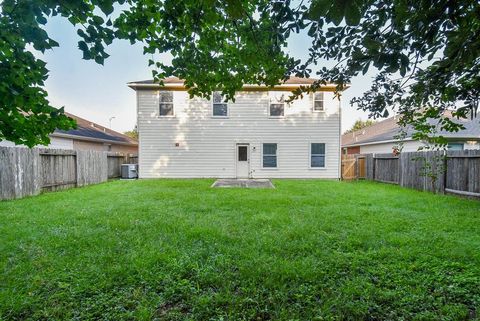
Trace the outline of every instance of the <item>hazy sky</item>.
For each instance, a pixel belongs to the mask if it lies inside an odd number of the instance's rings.
[[[42,57],[47,63],[47,67],[50,71],[46,86],[51,103],[57,107],[64,106],[66,111],[108,127],[110,117],[116,117],[112,121],[112,129],[122,132],[133,128],[136,122],[135,92],[125,84],[130,81],[150,79],[152,74],[146,63],[152,55],[143,55],[142,45],[131,45],[126,41],[115,40],[106,51],[111,55],[105,62],[104,66],[99,65],[92,61],[83,60],[81,51],[77,47],[78,38],[75,28],[63,18],[55,17],[48,22],[47,29],[50,36],[61,45],[49,51]],[[360,95],[370,87],[372,75],[367,75],[353,80],[349,89],[343,94],[342,125],[342,131],[349,128],[358,118],[367,119],[367,114],[357,110],[349,105],[349,101],[353,97]],[[307,36],[297,35],[289,43],[288,49],[296,58],[307,57],[310,42]]]

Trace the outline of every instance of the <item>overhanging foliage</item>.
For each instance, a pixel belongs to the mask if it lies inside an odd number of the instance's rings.
[[[478,111],[480,80],[480,6],[478,1],[338,0],[285,1],[247,0],[168,0],[112,1],[94,0],[72,1],[22,1],[6,0],[1,5],[0,28],[0,105],[0,138],[30,145],[48,142],[48,133],[57,128],[66,129],[74,125],[62,112],[49,105],[43,85],[47,75],[45,64],[25,49],[30,45],[41,52],[59,45],[42,29],[48,18],[57,15],[64,16],[77,28],[83,57],[101,64],[108,56],[104,49],[116,38],[144,43],[145,54],[172,53],[172,64],[149,60],[156,80],[169,76],[184,78],[191,95],[209,97],[212,90],[219,89],[230,99],[245,83],[275,85],[292,75],[322,79],[310,87],[303,87],[293,93],[297,96],[313,91],[324,83],[335,83],[339,92],[356,76],[372,69],[379,71],[371,89],[353,100],[352,104],[369,113],[372,118],[387,116],[389,107],[401,113],[401,124],[414,124],[418,132],[417,139],[424,139],[432,133],[430,118],[438,118],[441,129],[456,131],[462,127],[443,114],[446,109],[455,109],[454,117],[466,117]],[[286,44],[293,33],[306,32],[312,41],[308,49],[309,57],[305,62],[286,53]],[[332,68],[323,67],[313,74],[314,67],[325,60],[337,62]],[[112,19],[114,9],[125,3],[126,8]]]

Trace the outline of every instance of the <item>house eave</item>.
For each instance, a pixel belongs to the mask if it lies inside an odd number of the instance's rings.
[[[386,143],[391,143],[400,142],[400,140],[397,140],[393,139],[391,140],[387,140],[370,142],[350,144],[344,145],[342,145],[342,148],[355,147],[368,145],[372,145]],[[411,137],[401,140],[404,141],[411,141],[413,140]]]
[[[49,135],[53,137],[68,138],[73,139],[81,141],[98,142],[108,144],[112,144],[128,146],[138,146],[138,143],[133,143],[117,141],[113,140],[101,139],[89,137],[73,135],[55,132]]]
[[[345,145],[342,145],[342,148],[355,147],[369,145],[373,145],[387,143],[395,143],[403,141],[413,141],[414,139],[410,137],[400,140],[396,139],[379,141],[361,143],[357,143]],[[480,140],[480,137],[464,136],[444,136],[444,138],[450,141],[461,140]]]
[[[161,89],[175,91],[184,91],[188,90],[183,84],[177,83],[160,85],[155,83],[148,84],[144,84],[131,82],[132,83],[127,83],[127,86],[135,90],[147,90],[152,89],[157,90]],[[297,89],[301,87],[307,87],[311,84],[283,84],[275,86],[271,88],[267,86],[245,84],[242,89],[244,91],[292,91]],[[320,91],[334,92],[336,89],[336,85],[332,84],[328,84],[320,87]],[[347,85],[345,90],[351,86]]]

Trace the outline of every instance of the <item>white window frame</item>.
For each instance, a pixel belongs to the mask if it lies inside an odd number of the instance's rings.
[[[465,150],[465,143],[461,142],[447,142],[447,150],[459,151],[457,150],[459,149],[450,149],[449,147],[452,145],[461,145],[462,147],[461,151]]]
[[[278,155],[279,147],[279,143],[275,142],[262,142],[261,145],[261,168],[265,170],[278,170],[279,166],[279,159]],[[275,144],[276,146],[276,155],[275,153],[276,161],[276,167],[264,167],[264,162],[263,160],[264,156],[273,156],[272,154],[268,154],[264,155],[264,144]]]
[[[215,93],[212,93],[211,102],[211,117],[214,118],[221,118],[226,119],[224,118],[229,118],[229,114],[230,108],[229,104],[226,102],[218,103],[214,103],[214,99],[213,94]],[[217,104],[222,104],[226,105],[227,111],[227,115],[223,116],[224,115],[214,115],[214,105]],[[217,94],[218,92],[221,96],[221,92],[216,91]],[[222,94],[222,98],[223,100],[223,96]]]
[[[309,156],[308,161],[309,167],[310,169],[315,170],[325,170],[327,167],[327,143],[323,142],[316,141],[312,141],[308,143]],[[312,167],[312,144],[324,144],[325,150],[323,156],[324,156],[324,166],[322,167]],[[317,155],[321,155],[323,154],[314,154]]]
[[[158,117],[163,118],[172,118],[176,117],[175,106],[175,102],[174,91],[162,90],[157,92],[158,110]],[[171,92],[172,94],[172,103],[171,101],[172,107],[172,115],[161,115],[160,112],[160,104],[162,103],[160,100],[160,94],[164,92]]]
[[[272,91],[274,92],[269,92],[269,96],[268,113],[268,117],[271,118],[283,118],[285,117],[286,105],[287,105],[285,102],[285,93]],[[271,111],[272,99],[276,99],[278,95],[283,96],[283,115],[271,115]],[[278,105],[282,104],[282,103],[272,103]]]
[[[321,113],[325,112],[325,92],[321,91],[317,91],[319,92],[313,92],[312,97],[312,111],[317,113]],[[316,110],[315,107],[315,102],[317,101],[321,101],[323,102],[323,106],[322,110]],[[317,100],[316,101],[315,96],[317,93],[321,93],[323,99],[321,100]]]

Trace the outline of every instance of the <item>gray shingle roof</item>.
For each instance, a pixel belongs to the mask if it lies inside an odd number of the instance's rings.
[[[55,133],[68,135],[75,136],[80,140],[83,138],[101,140],[110,143],[118,143],[132,145],[138,145],[138,141],[125,135],[100,125],[79,117],[75,115],[68,113],[64,113],[69,117],[74,119],[77,123],[77,128],[69,130],[56,130],[53,135],[55,135]]]
[[[395,136],[399,134],[401,128],[397,123],[398,117],[394,116],[378,122],[370,126],[352,133],[342,134],[342,146],[360,145],[369,143],[396,140]],[[449,132],[441,130],[437,133],[447,138],[471,138],[480,139],[480,116],[472,119],[452,119],[456,122],[464,125],[465,129],[457,132]],[[414,131],[412,127],[407,127],[405,130],[407,134],[407,138],[411,138]]]

